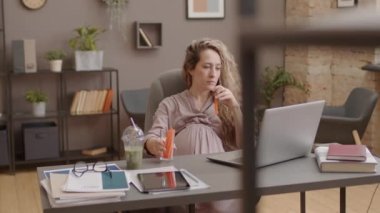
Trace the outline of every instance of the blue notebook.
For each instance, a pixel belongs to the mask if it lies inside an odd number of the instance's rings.
[[[124,171],[111,171],[112,177],[111,176],[109,173],[105,172],[102,173],[102,177],[103,189],[106,190],[116,189],[129,188],[128,179],[126,176]]]

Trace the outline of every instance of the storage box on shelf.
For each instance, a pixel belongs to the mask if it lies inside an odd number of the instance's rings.
[[[23,135],[25,152],[25,160],[39,159],[48,158],[59,158],[59,143],[58,130],[57,125],[53,122],[39,122],[37,123],[26,123],[22,124]]]

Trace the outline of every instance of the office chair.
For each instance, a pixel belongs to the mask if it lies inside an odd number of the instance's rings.
[[[158,78],[151,84],[150,90],[150,94],[148,100],[146,111],[145,122],[145,126],[144,131],[148,131],[151,127],[153,123],[153,116],[157,109],[159,104],[164,98],[175,94],[184,91],[187,87],[184,79],[182,73],[182,69],[173,69],[160,74]]]
[[[127,90],[121,91],[120,95],[125,111],[129,117],[132,117],[134,121],[140,128],[144,128],[144,124],[146,108],[149,95],[149,91],[148,87],[143,89]]]
[[[376,105],[378,96],[376,92],[363,88],[354,88],[350,93],[344,105],[336,107],[330,106],[325,106],[322,115],[315,141],[317,143],[326,143],[337,142],[343,144],[355,144],[355,142],[352,133],[356,129],[361,140],[364,134],[372,114]]]

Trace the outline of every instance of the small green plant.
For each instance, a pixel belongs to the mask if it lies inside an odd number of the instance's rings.
[[[98,35],[104,32],[104,30],[101,30],[95,27],[87,26],[76,28],[75,31],[78,35],[75,37],[69,40],[69,45],[72,49],[76,50],[85,51],[93,51],[97,50],[97,46],[96,44]]]
[[[269,108],[274,97],[274,95],[278,89],[283,88],[287,86],[291,86],[299,89],[306,93],[310,92],[309,91],[305,85],[304,83],[300,82],[296,79],[295,79],[293,75],[285,70],[284,67],[278,66],[274,68],[266,67],[263,76],[263,87],[261,91],[262,95],[263,95],[266,107]]]
[[[39,90],[28,90],[25,95],[25,99],[29,102],[33,103],[46,102],[48,99],[47,95],[41,91]]]
[[[66,55],[65,54],[62,50],[50,50],[52,51],[48,51],[45,56],[46,59],[50,61],[55,60],[62,60],[64,59]]]

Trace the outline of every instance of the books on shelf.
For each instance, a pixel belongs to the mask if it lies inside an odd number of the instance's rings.
[[[365,145],[352,144],[348,145],[336,144],[331,144],[328,149],[327,158],[329,160],[344,160],[361,161],[365,161],[366,159],[366,149]]]
[[[97,147],[99,148],[87,149],[83,150],[80,152],[84,155],[93,156],[102,154],[107,152],[107,147]]]
[[[103,90],[84,90],[78,91],[74,94],[72,102],[70,109],[70,114],[75,115],[90,114],[106,112],[110,111],[110,110],[112,103],[113,94],[112,89],[105,89]]]
[[[79,103],[80,96],[80,92],[76,92],[73,98],[73,101],[71,106],[70,111],[71,114],[75,114],[77,109],[77,107]]]
[[[327,155],[329,148],[330,147],[326,147],[320,146],[322,147],[318,147],[314,150],[317,162],[321,172],[360,172],[369,173],[376,172],[376,166],[378,163],[377,161],[366,147],[365,146],[366,156],[366,160],[364,161],[360,161],[338,160],[329,160],[327,159]]]
[[[102,112],[109,112],[111,108],[113,95],[113,92],[110,88],[107,92],[106,97],[104,103]]]
[[[145,42],[146,46],[151,47],[153,46],[152,43],[145,32],[144,32],[142,28],[139,28],[139,33],[143,41]]]

